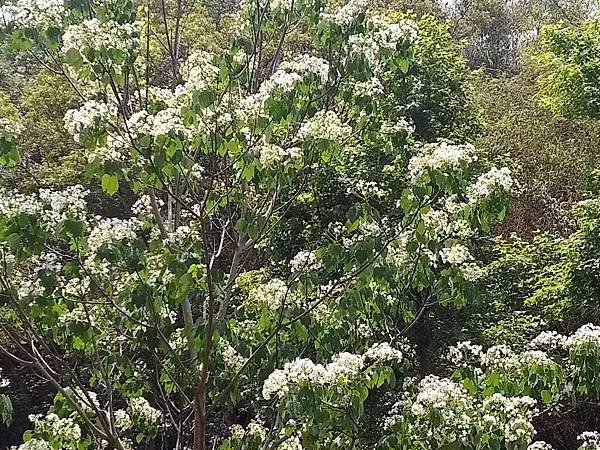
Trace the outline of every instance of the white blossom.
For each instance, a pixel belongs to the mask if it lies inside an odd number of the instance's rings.
[[[11,450],[52,450],[48,442],[40,439],[35,438],[31,439],[25,443],[20,445],[19,447],[12,447]]]
[[[0,117],[0,132],[5,132],[15,137],[19,137],[24,130],[24,126],[20,123],[15,120],[3,117]]]
[[[535,441],[527,447],[527,450],[554,450],[552,446],[544,441]]]
[[[80,134],[86,132],[93,131],[104,125],[109,121],[114,121],[116,116],[116,107],[107,104],[103,102],[99,102],[94,100],[87,100],[80,108],[74,109],[69,109],[64,116],[65,129],[77,140],[79,140]]]
[[[452,144],[445,142],[427,144],[422,147],[420,154],[411,158],[408,167],[413,181],[417,180],[428,170],[437,170],[446,173],[458,170],[465,165],[467,165],[477,160],[477,156],[475,153],[475,148],[470,144]]]
[[[290,262],[290,265],[292,273],[303,271],[307,271],[307,272],[319,269],[321,265],[317,259],[316,255],[314,251],[307,251],[301,250],[294,256]]]
[[[511,193],[514,182],[509,169],[505,167],[499,169],[494,167],[486,173],[479,176],[475,183],[467,187],[467,197],[470,203],[474,204],[487,197],[499,189],[506,193]]]
[[[121,409],[114,411],[115,425],[120,431],[125,431],[130,429],[133,425],[131,418],[126,410]]]
[[[445,359],[458,367],[466,367],[475,362],[479,362],[483,354],[483,347],[479,345],[474,344],[469,341],[462,341],[453,346],[449,347],[445,356]]]
[[[440,256],[443,262],[447,264],[454,265],[459,265],[463,264],[472,260],[473,258],[469,251],[467,247],[461,244],[455,244],[449,247],[445,247],[440,250]]]
[[[65,13],[64,0],[17,0],[9,9],[12,19],[16,26],[27,28],[36,28],[59,27],[62,23]]]
[[[572,352],[578,352],[587,348],[596,350],[596,351],[600,349],[600,327],[589,323],[581,327],[566,340],[565,347]]]
[[[338,115],[334,111],[328,110],[326,111],[318,111],[314,116],[304,123],[302,125],[299,131],[299,137],[302,139],[320,139],[332,141],[337,141],[350,135],[352,130],[350,126],[344,125]]]
[[[73,418],[63,418],[54,413],[51,413],[44,417],[37,415],[30,415],[29,419],[34,425],[35,432],[41,434],[46,434],[59,441],[72,444],[76,444],[80,439],[82,435],[80,426],[75,422]]]
[[[369,4],[369,0],[348,0],[350,1],[335,11],[331,12],[322,13],[321,18],[326,21],[333,23],[341,27],[347,27],[353,23],[362,14],[364,14]]]
[[[66,54],[71,49],[77,50],[88,63],[85,49],[93,49],[97,51],[113,49],[120,50],[128,53],[139,48],[139,39],[140,27],[139,23],[119,23],[112,21],[104,23],[95,18],[84,20],[84,21],[78,24],[70,25],[65,31],[62,38],[63,43],[62,52]]]
[[[296,56],[292,59],[283,61],[278,68],[290,72],[295,72],[301,74],[313,74],[323,83],[327,81],[329,73],[329,63],[325,60],[321,58],[307,54],[303,54]]]
[[[555,331],[545,331],[542,332],[532,340],[528,343],[528,347],[532,349],[549,350],[554,350],[562,348],[566,345],[567,337],[560,334]]]
[[[141,425],[144,427],[156,427],[162,419],[162,412],[150,406],[149,402],[144,397],[136,397],[128,400],[128,406],[127,411],[133,423]]]
[[[600,450],[600,433],[595,431],[586,431],[579,435],[577,439],[581,441],[581,445],[578,450]]]

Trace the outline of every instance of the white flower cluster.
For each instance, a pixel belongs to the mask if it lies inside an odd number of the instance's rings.
[[[222,339],[219,344],[219,350],[220,352],[226,367],[232,371],[235,372],[239,371],[246,362],[247,360],[232,346],[226,341]]]
[[[72,310],[68,310],[62,313],[58,317],[58,326],[63,328],[67,328],[71,323],[75,323],[84,324],[91,326],[95,326],[96,324],[93,316],[90,310],[86,311],[82,305],[76,305]]]
[[[403,19],[396,23],[389,23],[386,21],[380,20],[374,21],[377,25],[377,29],[375,32],[375,39],[381,48],[385,48],[391,50],[396,50],[398,44],[407,41],[412,44],[418,40],[419,34],[418,24],[414,20],[408,19]]]
[[[554,448],[549,444],[544,441],[535,441],[527,447],[527,450],[554,450]]]
[[[36,28],[59,27],[62,23],[65,13],[64,0],[18,0],[8,9],[14,23],[17,27],[30,28]]]
[[[412,180],[416,181],[429,170],[436,170],[448,174],[452,171],[456,170],[477,160],[474,146],[470,144],[452,144],[444,142],[423,145],[419,155],[413,156],[410,160],[408,166]]]
[[[142,427],[143,428],[153,428],[159,425],[162,417],[162,412],[152,407],[146,399],[142,397],[136,397],[128,400],[128,406],[127,411],[133,423]]]
[[[316,113],[313,117],[301,125],[299,132],[299,137],[302,139],[320,139],[332,141],[337,141],[347,137],[352,133],[352,129],[349,125],[344,125],[338,115],[333,111],[329,110],[325,111],[321,110]]]
[[[190,54],[180,67],[180,74],[186,82],[185,88],[179,88],[180,91],[184,90],[190,92],[207,88],[215,82],[219,74],[219,68],[213,64],[214,56],[212,53],[200,50],[196,50]]]
[[[55,229],[57,225],[66,219],[81,220],[85,220],[86,210],[86,205],[85,198],[89,193],[80,184],[67,187],[64,191],[52,191],[48,189],[40,189],[38,194],[33,194],[27,195],[16,192],[0,191],[0,215],[6,218],[14,217],[21,214],[26,214],[36,216],[40,222],[43,228],[47,231]]]
[[[600,352],[600,326],[589,323],[582,326],[568,337],[554,331],[544,331],[529,342],[528,347],[535,350],[536,349],[548,351],[557,351],[562,349],[567,350],[573,354],[577,354],[584,351]]]
[[[117,112],[115,106],[93,100],[88,100],[80,108],[74,109],[69,109],[64,116],[65,129],[78,141],[81,134],[87,132],[94,131],[103,126],[110,121],[115,121]]]
[[[431,428],[427,434],[435,441],[441,443],[458,441],[465,438],[468,433],[472,423],[471,413],[473,409],[472,399],[467,394],[465,390],[455,382],[432,375],[429,375],[420,381],[418,394],[410,406],[410,412],[424,423],[425,427]],[[427,419],[429,415],[438,415],[442,419],[439,424],[429,423]]]
[[[7,133],[15,137],[19,137],[22,133],[24,129],[23,125],[15,121],[8,118],[3,118],[3,116],[0,120],[0,132]]]
[[[535,411],[535,400],[528,397],[506,397],[499,393],[479,401],[468,395],[465,389],[456,382],[433,375],[429,375],[420,382],[416,398],[404,401],[408,410],[414,417],[395,416],[394,420],[409,421],[414,433],[424,438],[437,447],[456,442],[466,443],[475,430],[484,433],[494,434],[504,442],[528,444],[535,433],[531,420]]]
[[[275,96],[287,93],[293,90],[297,82],[301,81],[303,78],[300,74],[279,69],[268,79],[263,82],[259,88],[258,93],[250,95],[241,99],[239,108],[237,112],[238,117],[242,120],[255,119],[256,116],[263,113],[265,103],[271,98]]]
[[[142,195],[136,201],[131,208],[132,213],[136,216],[140,217],[152,217],[153,211],[150,195]],[[158,198],[157,201],[158,204]]]
[[[535,433],[535,429],[531,421],[535,412],[536,401],[528,396],[518,397],[507,397],[499,393],[495,393],[490,397],[484,399],[481,406],[481,412],[483,416],[484,423],[489,426],[489,431],[498,433],[503,436],[503,439],[508,442],[530,442]]]
[[[581,441],[581,445],[578,450],[600,450],[600,433],[595,431],[587,431],[579,435],[577,439]]]
[[[373,76],[369,79],[365,81],[360,81],[355,83],[353,88],[355,95],[373,98],[384,93],[384,89],[383,85],[378,77]],[[381,133],[385,133],[385,131],[390,131],[392,129],[384,130],[382,125]]]
[[[442,261],[446,264],[459,266],[465,263],[473,260],[473,256],[470,254],[469,249],[465,246],[461,244],[455,244],[449,247],[445,247],[440,250],[440,256]]]
[[[193,131],[184,126],[180,108],[170,107],[159,111],[152,116],[143,110],[133,114],[128,120],[128,127],[132,133],[139,135],[149,135],[155,137],[166,135],[172,133],[179,134],[188,139]]]
[[[268,400],[274,397],[281,399],[289,392],[291,385],[302,384],[316,386],[321,386],[335,383],[343,379],[346,380],[353,376],[357,375],[364,365],[364,360],[362,356],[344,353],[333,356],[332,362],[325,366],[313,363],[310,359],[297,359],[291,362],[285,364],[283,369],[278,369],[271,373],[264,383],[262,393],[264,398]]]
[[[382,342],[380,343],[375,343],[364,353],[364,357],[368,360],[379,362],[377,363],[392,362],[401,363],[406,356],[404,352],[391,346],[388,342]],[[402,347],[406,351],[411,351],[405,342]]]
[[[600,351],[600,327],[589,323],[581,327],[566,340],[565,347],[570,351],[576,353],[586,349],[590,349]]]
[[[11,450],[52,450],[48,442],[44,440],[33,438],[35,439],[31,439],[18,447],[11,447]]]
[[[121,431],[126,431],[132,428],[133,424],[131,418],[126,410],[121,409],[114,411],[115,426]]]
[[[231,438],[235,440],[249,439],[253,440],[255,439],[262,443],[266,439],[267,433],[267,429],[260,423],[255,421],[251,421],[247,426],[245,430],[240,424],[235,424],[230,427]]]
[[[469,341],[462,341],[453,346],[449,347],[444,358],[457,367],[466,367],[474,363],[479,363],[483,355],[483,347],[479,345],[474,344]]]
[[[329,63],[324,59],[308,54],[304,54],[296,56],[292,59],[283,61],[278,68],[288,72],[293,72],[301,74],[311,74],[317,77],[321,83],[325,83],[327,81],[329,74]]]
[[[317,259],[315,251],[307,251],[301,250],[293,257],[290,263],[291,272],[294,273],[303,271],[310,272],[308,271],[318,270],[321,266],[320,262]]]
[[[365,13],[369,4],[369,0],[348,0],[350,1],[335,11],[322,13],[320,18],[322,19],[342,27],[347,27],[352,24],[360,15]]]
[[[288,305],[296,303],[292,293],[288,292],[288,288],[286,284],[282,279],[274,278],[252,289],[249,294],[250,299],[259,303],[267,305],[270,309],[275,310],[279,309],[285,301]]]
[[[475,183],[467,187],[466,195],[471,204],[474,204],[496,192],[500,189],[507,194],[512,192],[514,181],[511,175],[511,171],[506,166],[500,169],[493,167],[486,173],[479,176]]]
[[[91,391],[87,391],[87,396],[85,392],[78,387],[74,389],[74,394],[75,399],[83,411],[87,416],[91,416],[95,415],[95,410],[100,408],[100,404],[97,398],[97,394]]]
[[[4,388],[9,386],[10,384],[10,380],[6,378],[2,378],[2,370],[0,367],[0,388]]]
[[[87,251],[90,255],[93,258],[100,247],[107,243],[128,239],[134,239],[137,235],[136,233],[141,224],[136,218],[127,219],[109,218],[100,218],[89,234],[87,243],[88,245]]]
[[[65,55],[71,49],[77,50],[88,63],[85,49],[93,49],[97,51],[104,51],[112,49],[120,50],[126,53],[139,48],[139,39],[140,27],[139,23],[119,23],[111,21],[105,23],[101,22],[96,18],[92,18],[84,21],[78,24],[70,25],[65,31],[62,38],[63,42],[62,51]]]
[[[383,342],[375,344],[362,355],[345,352],[334,355],[328,365],[316,364],[309,359],[297,359],[284,365],[283,369],[278,369],[272,372],[263,384],[263,397],[268,400],[274,397],[280,399],[289,392],[292,385],[302,384],[312,386],[326,386],[348,381],[357,377],[366,366],[367,361],[374,364],[389,363],[401,363],[404,357],[410,350],[407,343],[402,344],[403,351],[394,348],[388,343]]]
[[[37,434],[45,434],[51,436],[53,440],[61,442],[68,447],[71,445],[76,446],[81,437],[81,427],[71,418],[62,418],[53,412],[44,417],[40,415],[30,415],[29,419],[34,425],[34,429]]]
[[[390,23],[385,20],[375,18],[371,25],[373,30],[367,33],[354,34],[348,37],[349,50],[351,55],[363,56],[375,73],[380,73],[382,69],[383,60],[381,59],[382,51],[396,52],[398,44],[406,42],[412,44],[418,40],[418,27],[416,22],[406,19],[396,23]]]
[[[263,138],[257,146],[261,163],[265,166],[272,166],[284,162],[291,162],[298,158],[301,153],[301,149],[297,147],[293,147],[285,149],[275,144],[265,142]]]
[[[528,347],[532,349],[545,350],[556,350],[564,347],[567,341],[567,337],[560,334],[555,331],[543,331],[537,336],[528,343]]]
[[[118,135],[111,134],[107,136],[106,145],[97,145],[92,148],[86,149],[85,155],[88,162],[93,162],[104,163],[108,161],[124,161],[129,152],[131,145],[128,140]],[[74,137],[78,140],[78,135]]]
[[[304,450],[304,448],[301,443],[300,439],[298,435],[293,435],[289,437],[278,446],[278,450]]]
[[[480,266],[473,262],[474,258],[470,253],[468,248],[464,245],[460,244],[455,244],[451,246],[442,248],[439,253],[441,259],[443,263],[455,266],[459,268],[464,278],[469,281],[475,282],[480,279],[483,274],[483,270]],[[468,227],[466,230],[471,231]]]

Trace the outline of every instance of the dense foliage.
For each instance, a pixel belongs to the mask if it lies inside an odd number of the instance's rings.
[[[394,2],[296,0],[242,1],[239,5],[175,2],[16,0],[3,5],[3,52],[28,75],[14,82],[23,89],[0,96],[0,162],[3,166],[0,196],[0,360],[43,379],[53,400],[31,411],[18,450],[171,449],[498,449],[600,448],[599,422],[577,414],[583,410],[595,414],[600,393],[600,328],[597,324],[600,195],[594,182],[585,201],[576,195],[574,220],[557,235],[542,234],[529,241],[531,227],[509,240],[498,236],[512,196],[540,187],[550,202],[559,196],[538,172],[530,184],[514,181],[513,172],[529,178],[533,153],[524,149],[559,122],[529,103],[510,109],[486,89],[499,85],[471,75],[448,22],[394,8]],[[564,37],[585,34],[586,46],[598,46],[587,25],[545,27],[533,61],[540,61],[542,104],[560,113],[595,116],[583,98],[556,99],[547,87],[560,78],[565,65],[547,61],[573,57],[575,44]],[[16,415],[15,378],[0,374],[0,417],[9,430]],[[547,430],[554,417],[573,417],[577,432],[564,441]],[[531,112],[537,117],[520,137],[502,138]],[[590,171],[595,162],[580,151],[570,160]],[[594,54],[583,50],[577,64],[593,67]],[[594,143],[593,122],[568,122],[567,126],[588,126],[589,142]],[[556,131],[555,147],[569,155],[564,136]],[[556,91],[565,96],[577,89],[578,78]],[[584,85],[597,83],[590,69]],[[569,181],[575,173],[554,169]],[[572,183],[583,192],[583,175]],[[517,143],[502,153],[500,144]]]

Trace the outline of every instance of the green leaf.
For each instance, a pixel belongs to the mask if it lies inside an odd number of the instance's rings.
[[[551,392],[547,390],[542,390],[541,392],[542,400],[547,404],[551,403],[553,397]]]
[[[308,331],[306,327],[299,321],[297,321],[294,326],[297,335],[301,341],[306,341],[308,337]]]
[[[118,190],[119,186],[119,181],[117,175],[104,174],[102,177],[102,188],[107,194],[111,195],[115,194]]]
[[[399,66],[401,71],[405,74],[408,72],[410,66],[410,62],[407,58],[403,58],[398,61]]]

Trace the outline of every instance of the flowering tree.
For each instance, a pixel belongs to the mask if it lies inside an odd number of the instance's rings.
[[[222,448],[350,448],[366,445],[364,405],[372,393],[392,388],[407,374],[414,359],[404,336],[432,305],[462,305],[474,297],[481,270],[471,252],[473,239],[505,216],[507,195],[514,184],[507,168],[489,167],[471,144],[443,141],[420,143],[406,117],[406,92],[397,86],[411,79],[411,59],[419,42],[419,29],[411,19],[392,20],[368,13],[366,0],[353,0],[337,9],[309,0],[243,2],[235,17],[238,32],[220,55],[197,50],[187,54],[180,38],[184,9],[157,22],[153,9],[131,1],[77,2],[19,0],[7,6],[5,33],[12,47],[35,54],[43,65],[64,77],[82,101],[65,115],[65,128],[85,150],[90,176],[111,196],[131,190],[137,198],[130,211],[120,211],[117,218],[95,214],[86,200],[89,191],[77,184],[61,191],[1,192],[0,234],[2,242],[2,330],[12,343],[1,350],[14,361],[31,367],[58,391],[48,416],[34,417],[23,448],[83,449],[108,447],[123,450],[159,438],[178,449],[192,441],[194,450],[207,448],[209,415],[219,411],[236,424],[238,404],[252,405],[254,421],[246,428],[236,426]],[[317,240],[291,258],[278,258],[269,252],[278,227],[295,205],[312,200],[323,175],[334,178],[348,201]],[[0,162],[22,171],[21,128],[16,120],[3,119],[0,134]],[[303,29],[313,40],[309,50],[286,53],[285,39],[291,29]],[[168,70],[158,73],[149,54],[150,40],[162,42],[168,55]],[[519,420],[528,422],[528,400],[511,400]],[[525,448],[532,433],[519,435],[515,448]],[[422,390],[438,383],[430,377],[422,382]],[[491,399],[482,409],[499,408]]]

